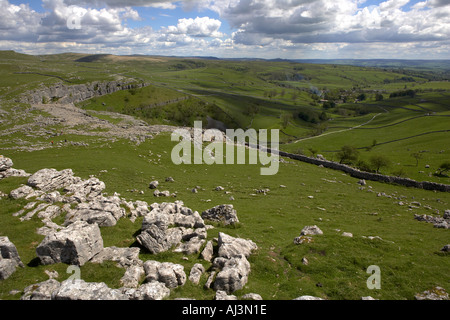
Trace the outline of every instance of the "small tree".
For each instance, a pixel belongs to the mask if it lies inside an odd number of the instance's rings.
[[[442,175],[448,171],[450,171],[450,161],[446,161],[440,165],[437,172],[438,175]]]
[[[338,151],[337,156],[341,164],[344,163],[352,163],[352,162],[357,160],[359,156],[359,152],[355,147],[351,146],[343,146],[339,152]]]
[[[373,155],[369,160],[372,166],[375,168],[377,174],[378,173],[382,167],[386,167],[389,166],[390,162],[390,160],[386,157],[382,155]]]
[[[412,153],[411,156],[416,159],[416,167],[418,167],[419,159],[423,158],[422,157],[422,154],[417,152],[416,153]]]

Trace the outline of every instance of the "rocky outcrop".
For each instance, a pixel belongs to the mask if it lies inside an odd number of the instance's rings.
[[[209,220],[217,222],[222,222],[226,225],[233,224],[239,222],[237,215],[237,213],[233,206],[234,205],[227,204],[223,204],[225,205],[220,205],[204,211],[203,213],[202,211],[202,218],[206,220]]]
[[[48,280],[40,283],[30,285],[24,289],[24,293],[21,298],[21,300],[52,300],[52,296],[53,292],[57,292],[61,285],[57,280],[53,279]]]
[[[444,217],[437,217],[430,215],[425,215],[427,214],[420,215],[416,214],[415,213],[414,218],[419,221],[422,221],[433,224],[435,228],[439,228],[448,229],[450,228],[450,218],[449,216],[444,214]]]
[[[100,230],[97,224],[89,224],[84,221],[78,221],[61,230],[45,237],[36,249],[36,251],[41,263],[45,265],[57,263],[64,263],[81,266],[103,250],[103,240],[101,236]]]
[[[73,85],[67,85],[63,83],[59,83],[51,87],[43,87],[24,93],[20,98],[20,102],[25,103],[33,104],[50,103],[54,102],[61,103],[74,103],[86,100],[95,97],[113,93],[122,90],[141,88],[146,86],[146,83],[111,81],[109,82],[94,82],[85,84]]]
[[[27,185],[45,192],[52,191],[65,188],[75,183],[81,182],[81,178],[75,177],[71,169],[67,169],[59,171],[55,169],[42,169],[33,174],[28,180]]]
[[[8,237],[2,236],[0,239],[0,279],[6,279],[13,274],[16,270],[16,266],[25,267],[21,260],[17,250],[14,244],[10,241]]]
[[[152,211],[144,217],[142,224],[141,232],[137,237],[138,242],[152,253],[154,254],[167,251],[173,247],[180,244],[182,240],[190,243],[176,248],[180,252],[185,252],[194,253],[199,251],[202,244],[201,239],[206,238],[206,231],[204,222],[198,213],[184,206],[182,201],[177,201],[174,203],[166,203],[152,205]],[[196,236],[198,239],[193,240]]]

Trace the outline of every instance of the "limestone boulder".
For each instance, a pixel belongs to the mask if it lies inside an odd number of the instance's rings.
[[[91,259],[97,254],[103,250],[103,241],[100,230],[97,224],[90,224],[84,221],[77,221],[61,230],[46,236],[36,249],[36,251],[41,263],[45,265],[57,263],[66,263],[72,265],[77,265],[81,266]]]
[[[41,169],[29,177],[27,185],[31,187],[36,188],[45,192],[49,192],[64,188],[75,183],[79,183],[82,179],[74,176],[72,169],[67,169],[59,171],[55,169]]]

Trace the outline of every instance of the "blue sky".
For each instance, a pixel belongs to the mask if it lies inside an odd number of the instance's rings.
[[[169,55],[196,55],[227,57],[297,58],[349,58],[448,59],[450,55],[450,0],[188,0],[184,1],[152,0],[39,0],[0,0],[0,49],[34,54],[64,52],[68,51],[95,53]]]

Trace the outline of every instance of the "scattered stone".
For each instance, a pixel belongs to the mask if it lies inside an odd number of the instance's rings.
[[[301,236],[294,238],[294,244],[299,245],[305,243],[311,243],[313,242],[313,238],[312,237],[304,236]]]
[[[186,275],[184,271],[184,266],[168,262],[160,262],[152,260],[149,260],[144,263],[144,268],[147,282],[157,281],[164,283],[167,288],[175,288],[179,286],[183,286],[186,281]]]
[[[204,286],[207,289],[211,288],[211,286],[214,280],[216,273],[216,271],[212,271],[214,272],[211,272]]]
[[[324,300],[324,299],[317,297],[306,295],[302,296],[301,296],[294,299],[292,300]]]
[[[365,296],[367,297],[362,297],[361,300],[378,300],[370,296]]]
[[[211,261],[213,256],[213,244],[211,240],[209,241],[208,241],[205,247],[199,256],[203,259],[207,261]]]
[[[353,236],[353,234],[348,232],[344,232],[343,231],[342,236],[347,237],[348,237],[352,238]]]
[[[244,300],[253,300],[257,301],[259,300],[263,300],[261,296],[261,295],[254,293],[250,293],[243,295],[241,298]]]
[[[92,282],[86,282],[80,279],[75,280],[69,279],[62,282],[58,290],[52,293],[52,300],[128,300],[129,298],[118,289],[113,289],[109,288],[106,284],[102,282],[98,283]]]
[[[30,197],[37,195],[34,189],[28,186],[25,185],[11,191],[9,195],[11,198],[16,200],[18,199]]]
[[[444,246],[441,250],[441,251],[446,252],[450,252],[450,244],[448,244]]]
[[[322,235],[323,233],[321,229],[315,225],[311,226],[307,226],[303,228],[300,234],[301,236],[314,235]]]
[[[174,179],[172,177],[168,177],[164,180],[167,182],[174,182]]]
[[[366,185],[366,181],[363,179],[362,179],[358,181],[358,184],[362,186],[365,186]]]
[[[52,271],[48,270],[43,271],[49,276],[49,279],[54,279],[59,277],[59,273],[55,270]]]
[[[198,285],[199,282],[202,275],[205,271],[205,269],[202,264],[198,263],[192,267],[192,268],[190,272],[189,279],[192,283]]]
[[[61,230],[45,237],[36,249],[36,252],[41,263],[45,265],[57,263],[66,263],[72,265],[83,265],[97,254],[103,250],[103,241],[100,230],[97,224],[89,224],[84,221],[78,221]]]
[[[9,158],[5,157],[2,155],[0,155],[0,171],[5,171],[9,169],[13,166],[13,161]]]
[[[134,265],[126,269],[124,276],[122,277],[120,281],[123,286],[127,288],[136,288],[138,287],[141,280],[145,273],[143,266],[139,265]]]
[[[150,181],[149,188],[152,189],[157,189],[159,185],[159,182],[157,181],[152,181],[151,183]]]
[[[303,265],[308,265],[309,263],[308,259],[305,257],[303,257],[301,261]]]
[[[223,257],[228,259],[240,255],[244,255],[247,259],[252,252],[258,248],[256,244],[253,241],[240,238],[235,238],[219,231],[218,242],[218,256]]]
[[[415,295],[415,299],[418,300],[449,300],[449,295],[445,290],[444,288],[437,286],[430,290],[427,290],[421,293]]]
[[[231,258],[227,259],[228,258],[218,257],[214,259],[213,266],[222,270],[217,274],[214,283],[214,291],[222,290],[229,293],[242,289],[248,280],[248,276],[250,272],[250,264],[244,255],[236,255]]]
[[[216,292],[215,299],[216,300],[237,300],[237,297],[234,295],[228,295],[225,291],[219,290]]]
[[[28,286],[24,289],[24,293],[20,299],[23,300],[52,300],[52,296],[53,292],[57,292],[61,285],[58,281],[53,279],[49,279],[49,280]]]
[[[166,287],[163,283],[156,281],[151,281],[153,282],[146,283],[142,285],[137,289],[128,289],[123,291],[124,294],[129,297],[130,300],[162,300],[170,295],[170,289]]]
[[[16,266],[25,267],[21,260],[14,244],[10,241],[8,237],[2,236],[0,239],[0,280],[9,278],[16,270]]]
[[[223,204],[204,211],[201,216],[203,219],[208,220],[219,222],[223,222],[225,225],[234,224],[239,222],[237,215],[237,213],[232,204]]]

